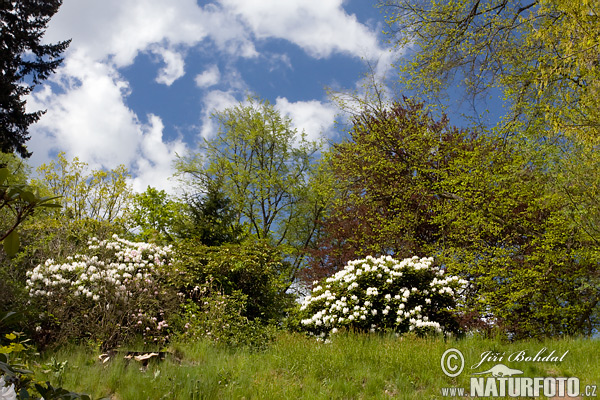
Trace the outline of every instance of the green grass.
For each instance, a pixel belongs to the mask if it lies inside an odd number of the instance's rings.
[[[173,360],[150,365],[146,371],[140,371],[138,363],[115,359],[103,364],[97,360],[98,354],[85,347],[68,347],[43,356],[42,363],[53,357],[61,361],[68,360],[63,386],[71,390],[92,394],[96,398],[104,396],[121,400],[150,399],[433,399],[441,398],[441,388],[455,386],[469,388],[470,373],[485,371],[498,362],[486,362],[475,370],[469,368],[479,361],[484,351],[497,351],[506,355],[524,350],[532,357],[544,347],[560,355],[569,350],[562,362],[533,363],[501,361],[510,367],[523,370],[526,376],[574,376],[579,378],[582,385],[593,384],[600,386],[600,341],[587,339],[569,339],[507,343],[474,337],[463,339],[445,341],[441,338],[423,339],[409,336],[398,339],[394,336],[343,334],[337,336],[328,344],[316,342],[299,334],[281,333],[274,344],[264,351],[232,350],[217,348],[206,342],[184,343],[173,344],[170,349],[181,357],[181,362]],[[462,374],[456,378],[448,378],[441,370],[440,357],[449,348],[459,349],[464,354],[466,365]],[[56,382],[51,373],[46,379]]]

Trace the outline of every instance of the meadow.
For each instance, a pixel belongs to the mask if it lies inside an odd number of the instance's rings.
[[[497,360],[484,362],[474,369],[470,367],[479,363],[484,353],[505,354],[502,362],[512,368],[518,368],[528,377],[578,377],[582,386],[593,385],[600,386],[600,365],[598,358],[600,343],[599,339],[573,338],[508,342],[500,339],[495,340],[474,336],[458,339],[445,339],[441,337],[420,338],[410,334],[399,337],[394,335],[339,333],[327,344],[298,333],[280,332],[270,346],[262,350],[243,348],[234,349],[216,346],[208,341],[173,343],[166,348],[172,356],[142,368],[138,362],[125,360],[118,355],[103,364],[98,358],[99,352],[88,346],[68,346],[42,354],[39,363],[49,367],[52,357],[63,362],[62,368],[46,368],[46,374],[38,377],[82,393],[88,393],[95,399],[104,397],[112,400],[182,399],[442,399],[442,387],[468,387],[471,373],[484,371],[497,364]],[[458,376],[452,379],[443,373],[440,361],[444,352],[451,348],[459,349],[465,357],[465,370]],[[548,349],[541,355],[564,355],[562,362],[507,362],[508,355],[521,353],[533,357],[544,348]],[[133,345],[123,350],[143,350]]]

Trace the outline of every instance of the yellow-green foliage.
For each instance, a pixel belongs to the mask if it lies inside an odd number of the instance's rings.
[[[456,84],[476,100],[482,100],[492,93],[491,89],[499,89],[504,96],[508,111],[500,126],[505,134],[512,134],[516,128],[526,130],[530,136],[552,136],[566,133],[590,143],[596,143],[600,140],[598,104],[600,69],[598,59],[600,52],[600,28],[598,3],[593,1],[546,0],[529,2],[484,0],[423,1],[409,0],[383,0],[392,36],[391,41],[408,51],[409,56],[399,66],[404,88],[413,89],[427,98],[439,98],[444,89],[450,89]]]

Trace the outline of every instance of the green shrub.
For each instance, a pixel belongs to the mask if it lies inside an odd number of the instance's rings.
[[[34,348],[29,344],[30,340],[21,333],[12,331],[12,327],[19,326],[18,321],[23,318],[21,314],[10,311],[8,312],[0,312],[0,399],[29,399],[34,400],[39,399],[38,395],[47,400],[57,399],[84,400],[90,400],[89,396],[68,391],[60,387],[53,387],[50,382],[43,383],[35,381],[35,371],[29,369],[30,360],[34,354]],[[66,361],[59,363],[55,361],[55,365],[61,367],[63,373]],[[60,376],[58,386],[62,386],[62,376]]]
[[[239,291],[227,295],[214,288],[211,284],[207,283],[201,287],[197,287],[191,292],[189,297],[183,305],[178,330],[182,331],[181,337],[187,340],[191,339],[206,338],[218,345],[232,348],[243,347],[258,349],[264,348],[274,339],[276,328],[271,324],[266,324],[258,318],[251,320],[244,316],[245,308],[248,303],[247,296]]]
[[[207,282],[211,282],[212,286],[224,295],[230,296],[236,293],[243,295],[243,300],[244,305],[242,315],[250,320],[259,319],[263,321],[280,320],[284,315],[286,310],[293,302],[293,296],[285,292],[289,285],[282,277],[289,266],[282,258],[282,252],[262,242],[249,242],[210,247],[202,245],[194,241],[183,241],[175,247],[173,264],[175,280],[171,283],[183,293],[190,293],[196,287],[201,287]]]

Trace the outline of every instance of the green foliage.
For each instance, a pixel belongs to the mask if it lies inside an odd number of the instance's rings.
[[[235,208],[230,199],[226,197],[222,190],[217,182],[208,182],[205,196],[196,196],[189,194],[185,195],[186,209],[185,216],[177,228],[177,235],[186,239],[197,238],[203,245],[210,246],[217,246],[229,243],[240,243],[244,234],[244,228],[238,221]]]
[[[598,63],[600,30],[598,21],[600,9],[593,1],[572,2],[563,0],[523,1],[462,0],[449,2],[410,0],[382,0],[391,30],[390,40],[400,47],[410,46],[412,52],[399,65],[402,89],[414,90],[415,94],[431,100],[443,99],[456,83],[469,97],[472,104],[485,104],[485,99],[499,89],[503,95],[508,112],[498,126],[503,133],[509,135],[518,130],[526,132],[528,137],[569,135],[584,141],[597,144],[600,137],[598,129],[598,82],[600,67]]]
[[[189,299],[182,305],[181,320],[183,334],[179,335],[179,340],[183,339],[188,340],[205,338],[217,345],[232,348],[243,347],[257,349],[263,349],[273,341],[275,328],[272,324],[266,324],[258,318],[251,320],[244,316],[248,301],[248,296],[243,294],[239,290],[227,295],[215,289],[214,285],[208,283],[201,286],[197,286],[190,292]]]
[[[128,213],[128,220],[127,224],[132,228],[140,231],[137,235],[140,240],[145,241],[165,242],[173,240],[172,236],[173,226],[179,214],[182,205],[169,198],[168,194],[163,190],[158,190],[149,186],[144,193],[134,193],[131,208]]]
[[[418,106],[409,103],[407,107],[395,103],[389,110],[366,112],[355,119],[349,140],[333,148],[329,158],[337,185],[334,206],[325,220],[319,244],[312,253],[311,271],[315,276],[331,275],[349,260],[370,254],[381,255],[434,254],[441,265],[473,283],[464,304],[466,318],[479,327],[497,326],[514,337],[551,336],[578,333],[593,334],[599,325],[598,314],[598,238],[592,226],[597,219],[592,196],[596,179],[585,174],[598,160],[584,148],[563,141],[564,148],[539,144],[525,138],[520,142],[507,141],[489,134],[480,136],[452,128],[445,120],[435,121]],[[578,159],[588,160],[585,164],[570,165]],[[566,173],[564,166],[578,174]],[[579,180],[568,180],[577,175]]]
[[[94,170],[88,173],[88,165],[76,157],[70,162],[66,159],[64,153],[59,153],[56,161],[52,161],[48,164],[42,164],[37,170],[41,176],[41,180],[33,180],[32,184],[48,188],[48,190],[61,198],[63,215],[70,219],[93,219],[106,221],[115,224],[124,224],[124,212],[128,209],[131,199],[131,190],[127,182],[129,174],[126,168],[122,165],[112,170]]]
[[[9,181],[10,171],[6,168],[0,168],[0,214],[4,217],[0,225],[0,242],[3,242],[4,251],[10,256],[14,256],[18,251],[20,242],[19,235],[16,228],[27,219],[32,216],[37,209],[45,207],[50,208],[60,208],[60,206],[52,202],[58,198],[54,197],[41,196],[28,185],[16,183],[10,185]]]
[[[6,385],[11,388],[16,399],[38,399],[37,394],[41,395],[43,399],[51,399],[60,400],[74,399],[90,400],[89,396],[68,391],[60,387],[56,388],[48,382],[44,385],[35,381],[34,376],[35,372],[27,368],[33,356],[33,348],[29,343],[29,339],[25,339],[22,333],[11,331],[11,327],[23,316],[10,310],[9,312],[0,312],[0,386]],[[63,372],[68,361],[64,361],[60,363],[54,360],[55,364],[60,367]],[[60,377],[58,386],[62,386],[62,376]]]
[[[328,276],[341,269],[348,261],[370,255],[392,255],[399,258],[410,257],[415,254],[437,254],[435,246],[443,232],[434,220],[439,204],[453,195],[440,189],[440,181],[452,165],[459,165],[465,161],[465,157],[482,156],[491,150],[491,144],[467,131],[461,131],[449,125],[446,117],[436,121],[424,110],[422,105],[407,101],[393,104],[389,109],[367,112],[354,118],[348,140],[332,147],[326,157],[332,176],[335,192],[331,207],[323,220],[323,232],[317,245],[311,252],[310,269],[304,273],[308,282]]]
[[[226,295],[232,295],[237,292],[245,297],[245,306],[242,315],[251,320],[259,318],[264,321],[279,320],[283,315],[286,309],[293,301],[292,295],[285,293],[288,286],[287,278],[290,266],[282,257],[281,250],[273,247],[263,242],[245,242],[239,245],[233,244],[209,247],[193,241],[182,241],[174,248],[174,259],[173,266],[175,274],[173,284],[181,293],[189,293],[208,282],[212,282],[219,291]]]
[[[220,129],[214,136],[204,140],[198,153],[179,160],[177,168],[179,174],[189,178],[186,184],[200,188],[196,192],[207,192],[207,183],[218,182],[226,198],[230,199],[235,211],[238,224],[244,224],[247,233],[256,239],[265,240],[274,246],[286,246],[286,252],[294,261],[288,280],[292,281],[303,260],[303,252],[311,243],[315,236],[317,218],[323,212],[327,197],[324,193],[316,193],[312,174],[316,170],[315,157],[320,144],[307,141],[304,133],[300,134],[293,128],[290,120],[284,117],[268,102],[249,98],[245,103],[214,114]]]
[[[541,334],[554,335],[576,332],[593,333],[599,324],[598,311],[600,277],[597,270],[598,250],[598,199],[596,174],[592,172],[598,165],[597,147],[599,135],[598,84],[600,76],[598,6],[590,1],[543,0],[530,2],[461,0],[450,2],[399,0],[381,1],[385,7],[397,46],[411,46],[412,53],[398,65],[402,88],[432,102],[443,101],[456,84],[473,105],[484,104],[487,97],[501,91],[507,111],[493,133],[503,140],[502,151],[495,152],[489,163],[461,163],[455,167],[472,171],[471,176],[456,174],[446,181],[459,188],[450,192],[465,201],[455,203],[454,221],[443,229],[452,233],[454,244],[446,254],[458,270],[469,272],[484,294],[479,309],[501,315],[505,323],[520,336]]]

